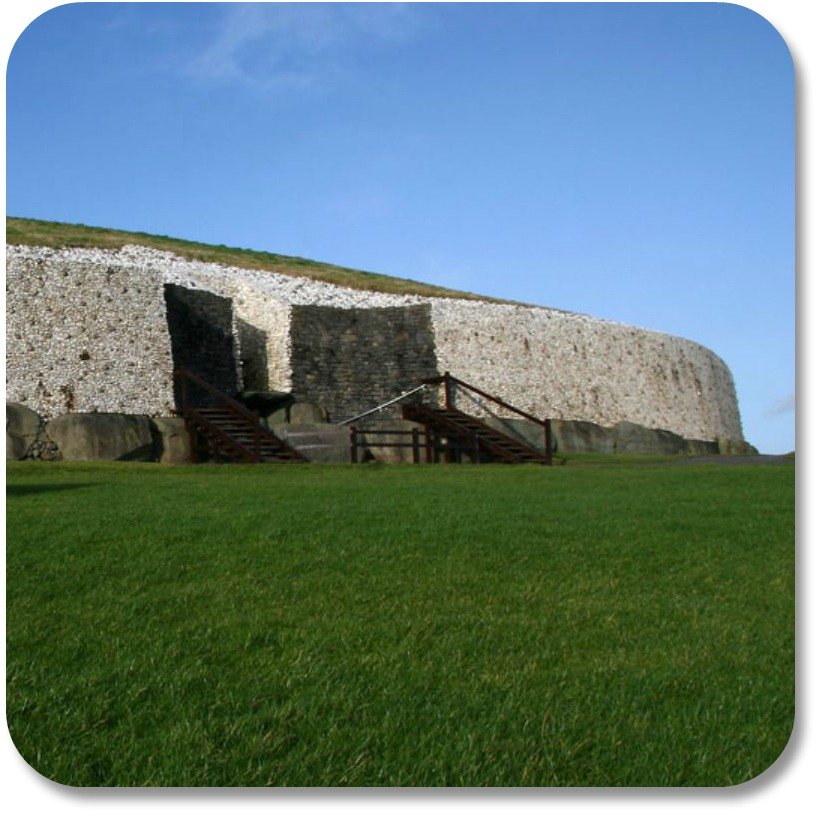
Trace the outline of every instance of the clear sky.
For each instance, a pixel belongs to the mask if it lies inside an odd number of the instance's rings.
[[[794,71],[788,48],[775,29],[754,11],[728,4],[200,4],[94,4],[63,5],[38,18],[21,35],[9,59],[7,78],[7,214],[134,230],[289,254],[612,319],[693,339],[718,353],[733,371],[747,439],[765,453],[794,449],[795,332],[794,205]]]

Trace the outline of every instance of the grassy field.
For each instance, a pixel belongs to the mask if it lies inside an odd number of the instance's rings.
[[[794,698],[794,467],[646,464],[534,466],[191,466],[13,463],[7,469],[7,688],[9,729],[22,756],[43,775],[68,785],[279,786],[600,786],[731,785],[761,774],[783,750],[792,727]]]
[[[165,236],[97,227],[21,218],[6,217],[6,243],[11,244],[43,246],[55,248],[74,247],[89,247],[107,249],[119,249],[128,243],[171,252],[191,260],[222,264],[259,271],[270,271],[295,276],[299,276],[358,289],[397,294],[416,294],[426,296],[468,298],[495,302],[504,301],[387,275],[346,268],[323,262],[242,248],[206,244]]]

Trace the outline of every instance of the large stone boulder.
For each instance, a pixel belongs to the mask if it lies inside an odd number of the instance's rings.
[[[190,436],[183,419],[174,417],[157,417],[152,419],[152,423],[155,429],[154,437],[156,449],[156,455],[160,463],[175,464],[191,463],[191,455]]]
[[[718,443],[699,440],[688,440],[668,430],[654,429],[630,422],[622,422],[612,427],[606,427],[586,421],[553,419],[551,423],[553,451],[565,453],[646,454],[666,455],[671,454],[688,454],[705,455],[718,454]],[[540,450],[544,450],[544,435],[542,427],[530,421],[522,419],[504,419],[488,418],[486,423]],[[727,448],[738,448],[733,441]]]
[[[349,427],[322,423],[314,424],[286,424],[275,427],[275,434],[311,461],[329,463],[349,463],[351,459],[350,452],[350,432]]]
[[[327,422],[327,413],[324,408],[316,404],[308,402],[294,402],[288,408],[287,417],[288,423],[295,425],[303,424],[308,425],[318,424]]]
[[[552,424],[552,432],[554,451],[563,453],[588,452],[613,453],[615,449],[615,433],[612,428],[604,427],[587,421],[573,420],[561,420],[553,419]]]
[[[508,418],[482,417],[483,422],[495,429],[538,450],[544,450],[544,428],[538,424],[522,418]]]
[[[687,449],[686,450],[688,454],[696,456],[710,456],[719,454],[719,449],[717,441],[710,441],[691,439],[687,439],[686,442]]]
[[[46,432],[48,438],[56,444],[64,460],[115,460],[152,461],[157,459],[150,419],[144,415],[132,415],[105,413],[69,413],[57,417],[47,423]]]
[[[719,455],[737,456],[758,455],[759,453],[755,447],[743,440],[719,437],[717,440],[718,451]]]
[[[680,436],[667,430],[653,429],[638,424],[627,422],[619,422],[613,429],[615,444],[614,449],[615,453],[648,454],[665,455],[686,453],[688,448],[686,440]]]
[[[37,441],[41,432],[42,422],[40,415],[24,405],[16,403],[6,403],[6,459],[24,459]]]

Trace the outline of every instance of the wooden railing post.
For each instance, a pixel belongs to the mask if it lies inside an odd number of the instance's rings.
[[[430,429],[426,426],[425,433],[425,462],[429,464],[433,462],[432,453],[432,434]]]
[[[445,371],[443,376],[444,392],[444,399],[445,407],[448,411],[452,408],[453,402],[452,379],[449,371]]]
[[[546,465],[552,465],[552,436],[551,419],[547,418],[544,422],[545,450]]]
[[[350,428],[350,443],[351,447],[350,449],[351,463],[356,464],[358,461],[357,434],[357,427],[353,425]]]
[[[255,417],[254,432],[254,447],[256,462],[261,462],[261,457],[260,446],[261,442],[260,423],[260,417],[258,411],[254,409],[253,413]]]
[[[418,464],[420,460],[419,437],[419,429],[416,427],[412,427],[412,460],[414,464]]]

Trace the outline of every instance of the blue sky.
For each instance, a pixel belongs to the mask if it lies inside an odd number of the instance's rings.
[[[13,215],[145,231],[305,257],[593,315],[683,336],[715,350],[733,371],[747,439],[767,453],[794,449],[795,332],[794,207],[794,75],[788,48],[772,26],[751,10],[726,4],[217,4],[94,4],[67,5],[49,11],[26,28],[12,52],[7,72],[7,212]]]

